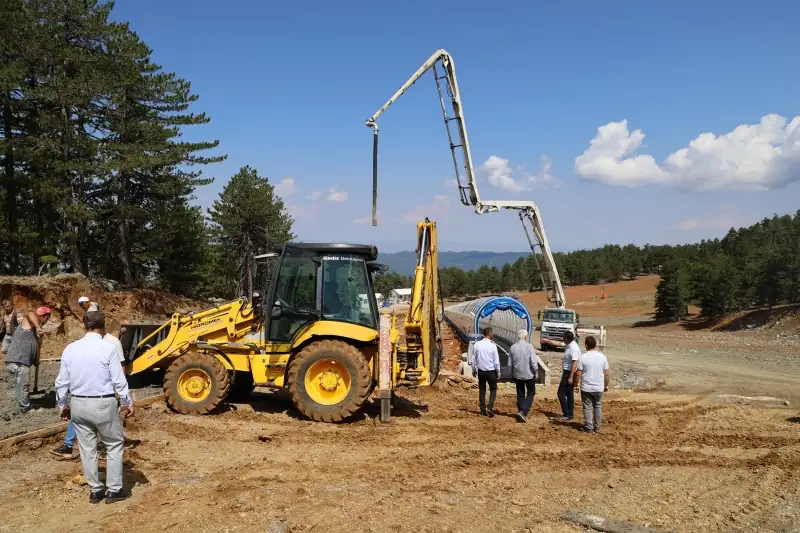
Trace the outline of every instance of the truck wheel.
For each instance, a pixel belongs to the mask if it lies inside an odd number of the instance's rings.
[[[243,401],[247,400],[253,391],[255,386],[252,374],[249,372],[241,371],[237,371],[234,378],[228,394],[228,399],[235,401]]]
[[[230,382],[228,372],[217,358],[209,354],[193,352],[189,352],[174,360],[167,369],[164,379],[165,396],[170,407],[182,414],[200,415],[208,413],[216,408],[226,397],[229,391]]]
[[[368,364],[361,352],[353,346],[339,340],[324,340],[307,345],[294,359],[288,371],[288,387],[295,407],[305,416],[315,421],[338,422],[351,415],[359,409],[369,395],[372,380]]]

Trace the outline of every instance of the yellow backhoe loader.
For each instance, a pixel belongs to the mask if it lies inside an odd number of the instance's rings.
[[[417,262],[411,301],[403,328],[405,340],[401,343],[395,315],[379,314],[371,275],[387,268],[376,263],[378,249],[371,245],[286,243],[272,253],[257,257],[253,269],[263,290],[197,314],[177,314],[139,342],[130,368],[133,375],[152,369],[165,369],[163,387],[169,407],[183,414],[207,414],[228,398],[245,398],[256,387],[288,388],[294,405],[302,414],[315,421],[338,422],[359,410],[377,385],[381,406],[381,420],[388,420],[392,393],[399,386],[430,386],[439,373],[442,350],[441,337],[442,308],[439,288],[435,222],[426,220],[417,224]]]

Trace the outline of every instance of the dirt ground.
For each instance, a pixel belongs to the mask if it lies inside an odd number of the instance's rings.
[[[557,424],[548,418],[560,412],[555,386],[539,388],[528,424],[514,421],[514,394],[509,385],[501,385],[497,405],[501,415],[491,419],[477,416],[477,391],[442,375],[433,388],[401,392],[390,424],[376,423],[377,408],[369,405],[356,419],[337,426],[301,420],[285,396],[259,390],[250,402],[230,405],[218,414],[200,417],[174,415],[162,402],[138,411],[126,434],[136,445],[127,452],[126,479],[135,496],[119,504],[90,506],[86,487],[79,484],[80,463],[55,460],[41,441],[31,441],[0,457],[0,532],[84,531],[88,532],[233,531],[476,532],[569,532],[586,530],[563,519],[568,508],[677,532],[800,532],[800,364],[794,318],[732,332],[688,329],[680,325],[651,326],[652,292],[606,287],[606,299],[595,305],[588,297],[579,309],[583,318],[594,315],[587,309],[608,306],[612,311],[595,315],[611,324],[606,351],[610,361],[613,387],[605,399],[603,433],[589,436],[578,429],[583,416],[577,407],[575,424]],[[545,360],[557,371],[560,353],[545,352]],[[458,342],[444,343],[456,351]]]

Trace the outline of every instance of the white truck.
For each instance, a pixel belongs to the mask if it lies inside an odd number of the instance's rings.
[[[584,326],[579,324],[579,314],[573,310],[560,307],[558,308],[546,308],[538,312],[538,329],[540,333],[540,346],[543,351],[554,349],[564,349],[563,335],[567,331],[571,331],[577,339],[590,335],[595,337],[598,347],[605,348],[606,334],[605,326]]]

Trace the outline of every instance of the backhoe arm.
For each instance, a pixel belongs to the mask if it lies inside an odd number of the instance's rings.
[[[400,365],[398,383],[410,385],[430,385],[438,377],[442,350],[441,324],[443,320],[439,287],[436,223],[426,220],[417,224],[418,246],[414,280],[409,308],[404,324],[405,344],[396,348]]]

